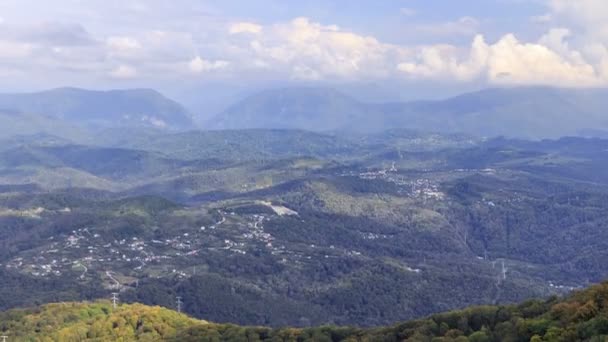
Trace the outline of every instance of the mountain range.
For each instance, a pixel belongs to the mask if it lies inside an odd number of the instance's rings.
[[[170,130],[188,129],[193,127],[192,117],[183,106],[152,89],[140,89],[96,91],[73,88],[59,88],[41,92],[13,94],[0,94],[0,117],[4,123],[0,133],[5,136],[10,132],[20,134],[30,134],[43,132],[72,137],[78,137],[86,134],[83,130],[116,127],[143,127]]]
[[[487,89],[442,100],[384,103],[364,103],[331,88],[292,87],[265,90],[239,101],[203,124],[202,128],[208,130],[275,129],[290,129],[320,132],[375,133],[397,128],[440,133],[462,133],[480,137],[502,136],[533,139],[554,138],[565,136],[581,136],[604,137],[608,131],[608,118],[603,110],[608,107],[608,89],[570,89],[538,87],[501,88]],[[4,124],[0,129],[0,137],[46,133],[81,142],[100,129],[126,128],[140,130],[177,131],[196,129],[192,114],[182,105],[151,89],[96,91],[73,88],[60,88],[42,92],[17,94],[0,94],[0,118]]]
[[[314,88],[287,88],[265,91],[254,95],[234,105],[207,123],[207,128],[220,129],[271,128],[302,129],[317,131],[334,131],[377,132],[392,128],[405,128],[430,132],[466,133],[483,137],[505,136],[529,138],[553,138],[571,135],[579,135],[583,131],[608,129],[608,118],[603,110],[608,106],[608,91],[601,89],[565,89],[533,87],[488,89],[439,101],[425,101],[373,104],[360,102],[332,89]]]

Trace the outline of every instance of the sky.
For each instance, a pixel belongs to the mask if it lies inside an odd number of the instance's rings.
[[[501,86],[544,85],[571,87],[603,87],[608,85],[608,0],[276,0],[0,0],[0,91],[24,91],[67,86],[98,88],[155,87],[173,94],[195,94],[199,88],[214,94],[238,93],[255,85],[286,83],[333,85],[372,95],[371,89],[383,87],[396,93],[454,93],[466,89]]]

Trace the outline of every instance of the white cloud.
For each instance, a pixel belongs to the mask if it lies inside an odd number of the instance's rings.
[[[121,36],[114,36],[107,38],[106,43],[108,47],[112,50],[117,51],[127,51],[140,49],[141,45],[137,39],[131,37]]]
[[[188,64],[189,70],[194,73],[200,73],[208,71],[219,70],[228,67],[229,62],[221,60],[214,61],[210,61],[202,59],[199,55],[191,60]]]
[[[579,36],[579,40],[588,44],[592,42],[606,44],[608,43],[608,1],[602,0],[547,0],[551,13],[555,20],[568,27]]]
[[[478,36],[474,41],[470,52],[466,58],[458,58],[461,53],[455,46],[443,45],[428,46],[419,48],[413,60],[403,62],[398,64],[397,69],[409,76],[416,78],[420,78],[444,80],[470,81],[480,76],[484,66],[487,62],[488,57],[488,53],[485,48],[485,43],[482,37]]]
[[[552,11],[557,15],[564,17],[570,18],[572,21],[577,22],[588,28],[595,28],[598,26],[604,26],[608,25],[608,2],[601,0],[547,0]]]
[[[138,74],[136,69],[133,67],[126,65],[120,65],[114,69],[110,72],[110,76],[113,78],[120,79],[131,79],[136,78]]]
[[[594,68],[578,57],[576,52],[563,50],[570,56],[562,55],[546,46],[539,43],[522,43],[513,35],[507,35],[495,44],[485,46],[490,55],[487,61],[487,72],[489,80],[496,83],[557,85],[577,87],[584,86],[598,86],[602,81],[597,75]]]
[[[302,17],[295,19],[288,23],[274,25],[265,29],[265,34],[252,40],[250,44],[251,50],[245,53],[253,53],[253,57],[246,60],[254,60],[259,64],[267,64],[283,70],[292,78],[301,79],[352,79],[389,77],[392,72],[391,66],[397,61],[396,56],[403,52],[400,47],[382,43],[373,37],[360,35],[344,30],[334,25],[323,25]]]
[[[6,41],[0,40],[0,59],[20,59],[30,57],[34,49],[33,44],[10,41]]]
[[[110,59],[125,60],[134,59],[138,59],[142,50],[142,46],[138,40],[132,37],[124,36],[113,36],[107,38],[105,44],[107,53]]]
[[[400,62],[397,69],[410,77],[465,81],[484,78],[489,84],[546,85],[554,85],[575,87],[608,86],[608,0],[545,0],[549,13],[530,19],[534,22],[551,26],[537,41],[527,42],[521,41],[513,34],[507,34],[492,44],[487,44],[482,35],[477,35],[469,49],[440,45],[420,47],[415,56]]]
[[[490,84],[538,84],[579,86],[608,85],[608,0],[542,0],[546,5],[546,13],[529,19],[541,25],[530,26],[536,31],[543,28],[547,31],[532,38],[501,31],[499,36],[485,29],[489,21],[466,16],[443,22],[413,21],[406,26],[420,38],[416,41],[448,42],[452,44],[400,45],[383,41],[373,36],[303,17],[283,22],[263,24],[226,17],[209,5],[193,0],[188,2],[190,6],[175,6],[163,1],[134,1],[120,2],[95,0],[95,5],[76,7],[77,1],[70,2],[70,6],[47,5],[44,16],[27,10],[24,1],[33,7],[34,0],[13,0],[13,7],[18,12],[1,12],[8,21],[0,24],[0,58],[3,70],[35,70],[40,75],[61,75],[67,73],[91,80],[112,78],[137,78],[160,81],[177,77],[196,77],[200,74],[210,77],[239,79],[261,77],[267,78],[330,81],[386,80],[401,77],[463,82],[482,80]],[[399,11],[404,17],[418,14],[413,8],[404,7]],[[46,17],[56,18],[59,22],[46,23]],[[108,18],[113,12],[112,27],[108,26]],[[462,45],[463,39],[472,43]],[[73,24],[80,21],[88,25]]]
[[[232,24],[229,28],[229,33],[232,34],[248,33],[253,34],[258,34],[262,32],[263,28],[263,27],[257,24],[248,22],[240,22]]]
[[[423,48],[414,61],[400,63],[397,68],[402,72],[412,77],[432,78],[450,80],[469,81],[480,78],[485,79],[492,84],[531,85],[556,85],[577,87],[586,86],[597,86],[607,81],[593,66],[587,63],[577,51],[570,50],[564,39],[568,36],[569,32],[563,29],[551,31],[537,43],[522,43],[512,34],[505,35],[494,44],[487,44],[482,35],[477,36],[465,57],[459,58],[455,48],[434,46]],[[553,49],[548,46],[552,45]]]

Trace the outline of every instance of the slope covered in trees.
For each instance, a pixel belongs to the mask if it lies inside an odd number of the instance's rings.
[[[278,131],[250,131],[206,134],[192,133],[171,134],[164,143],[110,148],[68,145],[48,135],[30,143],[26,136],[0,146],[0,290],[0,310],[65,301],[95,300],[119,291],[124,302],[171,307],[177,295],[184,299],[183,311],[191,316],[216,322],[246,325],[309,327],[324,324],[370,326],[387,325],[473,305],[517,303],[530,298],[544,298],[601,281],[608,273],[608,176],[608,140],[572,138],[537,142],[502,139],[467,143],[458,137],[419,135],[398,131],[363,137],[342,149],[344,139],[315,133]],[[197,155],[208,144],[231,151],[249,144],[253,150],[216,159],[221,153]],[[284,208],[298,215],[282,215],[271,208]],[[180,159],[173,156],[179,151],[185,151]],[[335,147],[322,147],[328,141]],[[362,153],[356,146],[367,146]]]
[[[164,308],[144,306],[140,304],[120,305],[115,310],[109,302],[48,304],[38,308],[22,310],[13,310],[0,314],[0,333],[18,341],[156,341],[160,340],[173,341],[604,341],[608,336],[608,282],[576,293],[567,298],[529,301],[516,306],[491,306],[477,307],[434,315],[425,319],[398,324],[390,327],[367,329],[329,326],[305,329],[272,329],[261,327],[242,327],[234,325],[215,324],[197,320]]]

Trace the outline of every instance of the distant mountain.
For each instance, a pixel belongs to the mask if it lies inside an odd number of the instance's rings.
[[[148,127],[164,129],[184,129],[192,127],[192,118],[183,106],[153,90],[143,89],[95,91],[73,88],[60,88],[52,90],[34,93],[10,94],[0,94],[0,112],[11,113],[16,117],[23,115],[36,116],[38,122],[42,117],[52,120],[51,124],[65,123],[90,128],[117,127]],[[42,124],[43,129],[49,125]],[[50,133],[48,130],[41,130]],[[23,132],[27,134],[33,132]]]
[[[21,136],[48,135],[55,135],[63,138],[79,140],[87,137],[85,130],[78,126],[56,118],[44,115],[26,113],[22,113],[12,110],[4,110],[0,109],[0,139],[9,139]]]
[[[489,89],[439,101],[423,101],[403,103],[365,104],[333,90],[318,88],[291,88],[266,91],[253,96],[233,106],[208,123],[209,128],[224,129],[263,128],[290,128],[320,131],[341,130],[360,132],[374,132],[395,128],[404,128],[435,132],[464,133],[488,137],[503,136],[534,138],[552,138],[589,132],[589,129],[608,130],[608,116],[604,114],[608,105],[608,89],[566,89],[535,87]]]
[[[348,128],[365,131],[383,129],[384,125],[376,120],[383,114],[375,111],[379,108],[362,103],[335,90],[324,88],[309,88],[297,87],[263,91],[248,98],[230,107],[224,112],[207,123],[206,128],[219,129],[268,128],[275,129],[296,129],[318,131],[327,131]],[[351,126],[352,122],[357,124]]]
[[[407,125],[414,129],[464,132],[481,136],[503,136],[534,138],[555,138],[568,135],[575,136],[581,131],[589,128],[604,129],[608,127],[608,116],[604,115],[608,104],[608,90],[600,89],[566,89],[535,87],[524,87],[520,88],[497,88],[471,93],[440,101],[404,104],[396,111],[388,111],[397,126]]]

